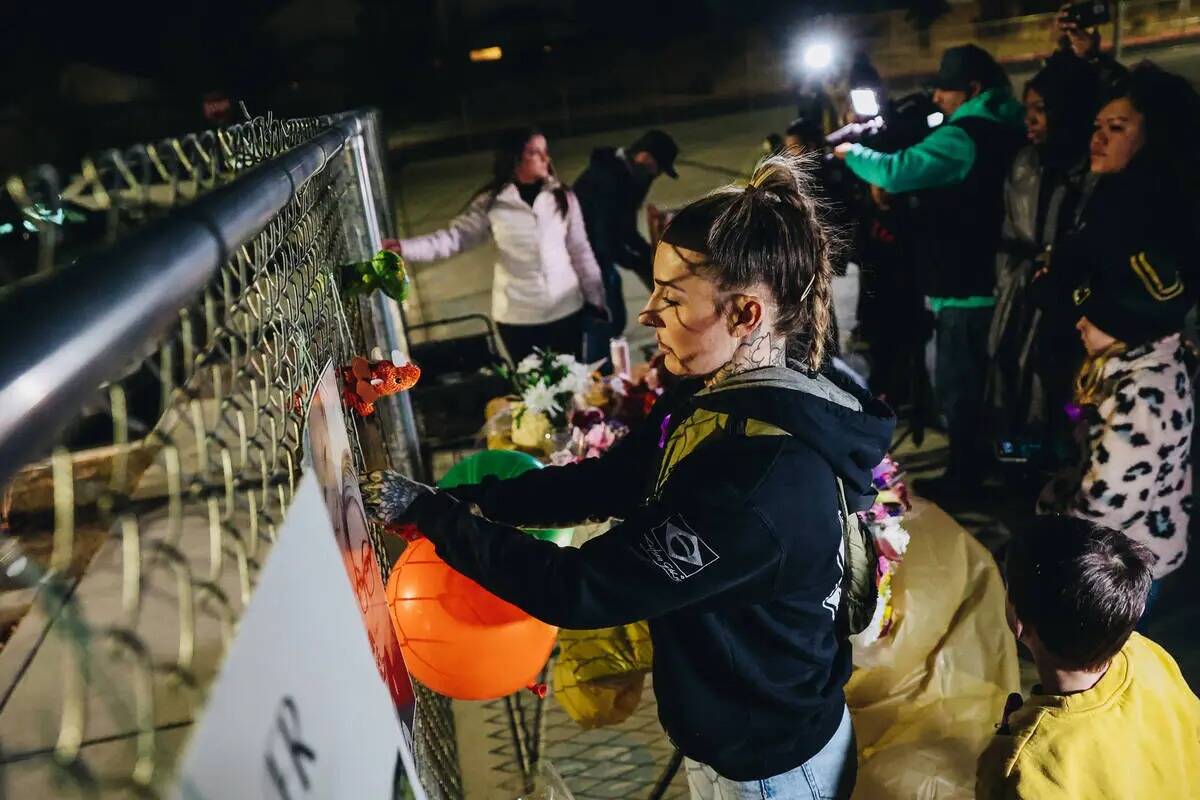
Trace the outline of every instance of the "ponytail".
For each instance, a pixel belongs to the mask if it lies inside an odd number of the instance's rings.
[[[784,153],[760,159],[747,187],[729,186],[718,190],[696,204],[708,204],[715,215],[707,237],[709,262],[699,268],[725,290],[734,290],[761,283],[768,287],[775,302],[775,332],[789,338],[789,350],[808,371],[819,371],[825,362],[833,326],[832,287],[834,254],[841,242],[824,220],[824,209],[814,190],[810,174],[816,163],[814,157]]]

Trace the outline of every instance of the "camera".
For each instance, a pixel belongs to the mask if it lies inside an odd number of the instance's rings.
[[[1061,17],[1063,23],[1073,23],[1081,29],[1092,28],[1111,21],[1110,9],[1107,0],[1086,0],[1082,2],[1073,3],[1064,10]]]

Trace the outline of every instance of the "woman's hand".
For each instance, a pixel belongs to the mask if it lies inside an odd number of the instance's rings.
[[[404,521],[411,505],[421,496],[435,493],[435,489],[393,471],[373,471],[360,476],[360,487],[365,509],[368,516],[386,525],[393,524]]]
[[[382,240],[381,245],[382,249],[396,253],[398,255],[403,255],[402,250],[402,246],[400,240],[392,238],[387,238]]]

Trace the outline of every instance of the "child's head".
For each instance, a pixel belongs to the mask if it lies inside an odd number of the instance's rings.
[[[1049,515],[1037,517],[1030,526],[1012,537],[1006,562],[1009,622],[1019,640],[1028,646],[1036,658],[1062,670],[1099,670],[1123,647],[1143,613],[1152,578],[1149,551],[1121,533],[1071,516]]]
[[[669,371],[677,375],[707,376],[730,361],[740,344],[753,341],[769,350],[782,349],[789,336],[805,367],[816,371],[822,364],[831,323],[832,235],[821,218],[803,159],[785,154],[761,160],[748,186],[727,186],[681,209],[664,232],[654,257],[654,290],[640,316],[641,323],[654,328]]]

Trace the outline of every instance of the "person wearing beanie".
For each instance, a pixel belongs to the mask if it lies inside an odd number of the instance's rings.
[[[1024,97],[1027,144],[1016,156],[1004,184],[1005,215],[996,265],[996,305],[989,337],[990,368],[986,400],[999,442],[1041,446],[1041,464],[1058,466],[1069,449],[1069,430],[1062,409],[1070,401],[1072,379],[1080,359],[1066,357],[1078,349],[1074,315],[1048,321],[1033,301],[1030,284],[1073,219],[1088,176],[1088,147],[1099,99],[1099,83],[1092,68],[1075,57],[1058,53],[1025,85]]]
[[[1116,254],[1074,292],[1078,329],[1087,355],[1076,382],[1076,400],[1081,409],[1082,457],[1078,466],[1055,477],[1044,489],[1037,505],[1040,513],[1063,513],[1117,530],[1148,548],[1154,582],[1149,602],[1153,602],[1159,580],[1184,563],[1192,501],[1191,440],[1194,421],[1190,372],[1180,334],[1194,297],[1180,269],[1180,256],[1165,249],[1152,249]]]
[[[1023,144],[1022,112],[1003,69],[987,51],[970,44],[946,49],[935,80],[934,102],[940,107],[946,120],[915,145],[888,154],[860,143],[839,145],[834,152],[858,178],[890,194],[912,193],[917,209],[914,228],[923,290],[936,317],[937,354],[935,370],[936,398],[946,419],[949,436],[949,463],[942,477],[916,482],[915,491],[943,504],[972,496],[981,485],[990,450],[981,430],[988,362],[988,336],[994,307],[995,260],[1004,215],[1003,182],[1013,158]]]
[[[588,337],[587,358],[590,362],[609,354],[608,338],[622,336],[628,321],[619,267],[630,270],[653,292],[652,267],[653,249],[638,230],[637,215],[655,179],[664,174],[676,179],[675,161],[680,150],[674,139],[662,130],[651,129],[624,148],[600,147],[593,151],[588,165],[575,181],[574,190],[581,204],[588,238],[601,269],[611,321],[604,329],[591,332]]]

